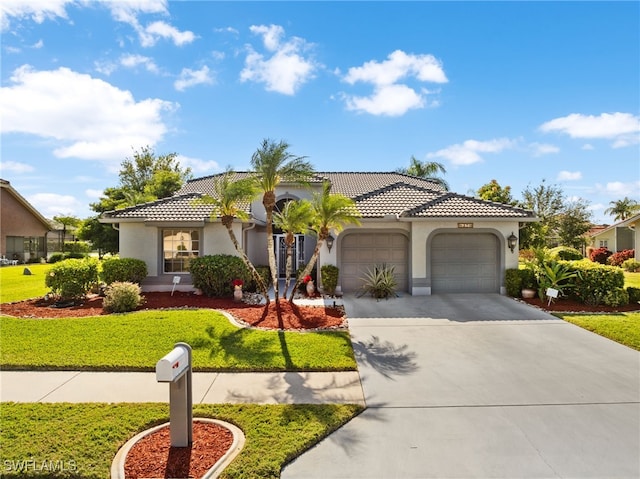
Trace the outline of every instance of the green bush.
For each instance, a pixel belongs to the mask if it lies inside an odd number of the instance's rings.
[[[607,264],[614,266],[621,266],[625,260],[634,259],[635,253],[635,249],[628,249],[614,253],[606,259]]]
[[[261,266],[255,266],[255,268],[261,278],[263,282],[268,288],[271,283],[270,269],[269,266],[259,265]],[[257,284],[253,277],[251,277],[248,283],[245,283],[244,290],[251,292],[257,292],[258,288]]]
[[[604,304],[611,307],[616,307],[623,306],[629,304],[629,294],[625,289],[621,288],[615,288],[608,292],[605,296],[603,300]]]
[[[108,312],[119,313],[129,312],[134,310],[143,303],[144,298],[141,295],[141,290],[139,285],[131,282],[116,282],[110,284],[105,291],[105,296],[103,300],[103,309]]]
[[[334,265],[326,264],[321,267],[321,274],[322,282],[324,293],[333,296],[337,287],[339,274],[339,268]]]
[[[96,259],[67,259],[54,264],[48,271],[45,278],[45,283],[47,287],[51,288],[52,292],[59,295],[62,300],[75,300],[83,298],[86,294],[98,281],[98,264]]]
[[[535,271],[529,267],[519,270],[520,275],[522,284],[522,289],[534,289],[534,290],[538,288],[538,283],[536,277]]]
[[[128,282],[140,284],[147,277],[147,267],[145,262],[141,260],[132,258],[112,258],[103,260],[101,278],[107,285],[116,282]]]
[[[241,279],[245,285],[251,282],[251,277],[250,273],[240,257],[229,255],[209,255],[193,258],[190,264],[190,271],[193,281],[194,287],[199,288],[206,295],[210,297],[222,297],[231,296],[233,292],[232,280],[237,279]]]
[[[582,302],[589,305],[597,305],[602,304],[607,293],[615,289],[624,287],[624,275],[622,269],[616,267],[599,264],[585,259],[586,260],[567,262],[561,261],[568,266],[570,271],[578,274],[573,281],[573,286],[564,292]]]
[[[507,269],[505,272],[505,283],[507,295],[514,297],[519,297],[522,289],[522,278],[519,269]]]
[[[71,242],[64,242],[64,251],[68,253],[72,253],[81,254],[83,257],[89,254],[91,250],[91,247],[89,243],[84,241],[75,241]]]
[[[636,261],[636,260],[632,258],[624,261],[621,266],[625,271],[632,272],[640,272],[640,262]]]
[[[639,302],[640,302],[640,288],[632,287],[627,287],[627,291],[629,298],[629,302],[635,304]]]
[[[397,286],[397,281],[395,277],[395,266],[391,265],[388,265],[384,264],[376,264],[373,268],[368,270],[363,278],[361,278],[363,281],[362,292],[359,296],[366,294],[370,294],[373,298],[380,299],[384,298],[387,299],[392,296],[397,296],[396,292]]]
[[[51,255],[48,261],[51,264],[53,264],[61,261],[65,259],[65,255],[62,253],[55,253]]]
[[[581,260],[584,258],[581,252],[577,249],[565,246],[559,246],[549,250],[549,254],[552,259],[559,260]]]

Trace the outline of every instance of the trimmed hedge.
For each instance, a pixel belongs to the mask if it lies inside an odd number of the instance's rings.
[[[141,295],[141,290],[139,285],[131,282],[114,282],[106,288],[105,295],[103,302],[103,309],[108,312],[117,313],[123,313],[132,311],[142,304],[144,299]]]
[[[606,296],[611,291],[624,288],[624,275],[622,269],[612,266],[603,265],[586,260],[579,261],[561,261],[560,263],[567,265],[570,272],[576,273],[573,287],[567,289],[565,293],[586,304],[591,305],[596,305],[603,304]]]
[[[589,255],[589,259],[593,262],[602,264],[606,264],[607,260],[613,253],[605,247],[601,247],[591,251]]]
[[[607,293],[604,298],[603,301],[604,304],[611,307],[616,307],[623,306],[629,304],[629,294],[625,289],[621,288],[615,288]]]
[[[48,271],[45,277],[45,285],[51,289],[53,293],[58,294],[62,300],[77,300],[85,297],[87,293],[94,285],[98,283],[98,262],[94,259],[68,259],[54,264]]]
[[[519,297],[521,293],[522,287],[522,278],[519,269],[507,269],[505,272],[505,284],[507,295],[514,297]]]
[[[632,287],[627,287],[626,291],[627,291],[629,298],[629,302],[634,304],[640,302],[640,288]]]
[[[145,262],[141,260],[132,258],[109,258],[102,261],[102,271],[101,276],[103,281],[108,285],[117,282],[126,282],[139,284],[147,277],[147,267]]]
[[[339,274],[339,268],[334,265],[326,264],[321,267],[321,276],[324,293],[333,296],[337,287]]]
[[[237,256],[227,255],[207,255],[192,259],[190,265],[190,271],[193,281],[194,288],[199,288],[206,296],[213,297],[226,297],[233,295],[233,280],[237,279],[241,279],[245,285],[251,283],[251,275],[241,258]]]
[[[559,246],[549,250],[549,255],[552,259],[559,260],[581,260],[584,258],[581,252],[577,249],[565,246]]]
[[[636,259],[628,259],[623,262],[621,266],[625,271],[632,272],[640,272],[640,262],[635,260]]]

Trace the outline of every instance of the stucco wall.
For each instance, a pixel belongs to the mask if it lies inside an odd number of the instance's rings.
[[[119,232],[120,257],[125,258],[137,258],[146,262],[149,277],[158,276],[158,271],[160,262],[159,251],[160,244],[158,237],[158,228],[154,227],[148,227],[141,223],[120,223]]]

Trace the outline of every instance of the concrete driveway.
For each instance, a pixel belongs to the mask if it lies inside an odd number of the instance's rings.
[[[640,478],[640,353],[510,299],[496,295],[442,295],[427,297],[408,297],[377,302],[369,298],[344,298],[367,406],[363,413],[285,468],[281,477],[286,478]]]

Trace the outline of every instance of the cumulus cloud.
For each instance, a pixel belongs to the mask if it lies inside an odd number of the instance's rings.
[[[0,171],[4,176],[8,173],[21,174],[28,173],[34,171],[34,167],[28,164],[19,162],[11,161],[4,161],[0,163]]]
[[[196,38],[194,33],[190,31],[185,31],[181,32],[174,27],[162,21],[156,21],[147,26],[144,30],[144,35],[141,36],[141,42],[142,46],[153,46],[160,38],[169,39],[177,46],[181,46],[193,42]]]
[[[557,180],[560,181],[571,181],[578,180],[582,178],[582,174],[580,171],[572,172],[564,170],[558,173]]]
[[[304,53],[310,49],[311,45],[299,37],[291,37],[288,41],[284,39],[285,33],[283,28],[279,25],[259,26],[250,26],[251,32],[262,37],[264,49],[268,51],[266,55],[258,52],[251,46],[247,46],[248,52],[245,61],[245,65],[240,74],[241,82],[252,81],[265,84],[266,91],[273,91],[287,95],[294,95],[299,88],[313,77],[315,70],[320,66],[309,56],[305,57]]]
[[[0,4],[0,29],[4,31],[9,29],[11,19],[19,20],[30,20],[40,24],[47,20],[53,20],[57,18],[67,19],[66,5],[73,2],[75,0],[58,0],[36,1],[12,0],[3,0]]]
[[[593,150],[595,149],[593,145],[587,143],[582,146],[581,149],[587,151]]]
[[[183,91],[187,88],[201,84],[212,84],[214,80],[211,76],[209,68],[205,65],[199,70],[193,70],[186,68],[183,69],[180,74],[178,79],[174,83],[175,90]]]
[[[613,182],[609,182],[604,185],[600,184],[596,184],[596,190],[602,193],[610,194],[614,196],[619,197],[628,196],[637,197],[640,190],[640,181],[623,182],[619,181],[615,181]]]
[[[529,145],[532,150],[533,157],[537,157],[545,155],[557,153],[561,150],[557,146],[549,144],[532,143]]]
[[[137,54],[124,54],[116,61],[96,61],[94,64],[96,71],[108,76],[121,67],[130,69],[143,68],[149,72],[156,74],[161,73],[159,68],[152,58]]]
[[[468,140],[461,144],[455,144],[443,149],[427,154],[427,158],[440,158],[448,160],[454,165],[468,165],[483,161],[482,153],[499,153],[507,149],[515,148],[517,141],[504,138],[500,138],[486,141]]]
[[[176,108],[176,104],[158,99],[135,100],[131,92],[120,89],[102,80],[64,68],[50,71],[36,71],[27,64],[15,70],[10,78],[11,86],[0,88],[0,108],[3,116],[2,133],[24,133],[57,140],[54,154],[59,158],[74,157],[84,159],[99,159],[120,162],[123,157],[130,153],[132,147],[155,144],[162,139],[167,130],[161,115]]]
[[[343,81],[351,85],[360,82],[371,84],[374,92],[366,98],[352,95],[343,95],[348,110],[363,112],[376,115],[400,116],[412,109],[438,105],[437,101],[427,102],[427,95],[433,93],[425,88],[415,89],[406,84],[407,80],[442,84],[449,82],[440,61],[431,55],[420,55],[408,54],[400,50],[396,50],[389,55],[385,61],[379,62],[373,60],[366,62],[361,66],[351,67],[343,77]]]
[[[179,155],[176,157],[182,168],[190,167],[193,172],[198,174],[211,173],[222,171],[222,169],[219,164],[215,161],[211,160],[205,160]]]
[[[81,202],[73,196],[69,195],[63,195],[52,193],[37,193],[37,194],[26,196],[27,201],[31,204],[44,216],[48,218],[58,215],[73,215],[85,208],[85,204]]]
[[[92,189],[89,189],[85,190],[85,195],[89,198],[93,199],[97,199],[101,198],[103,194],[103,190]]]
[[[557,132],[565,134],[577,139],[605,139],[613,141],[612,146],[616,148],[628,146],[640,142],[640,116],[635,116],[629,113],[614,112],[616,113],[603,113],[598,116],[573,113],[567,116],[554,119],[542,124],[539,129],[544,132]]]

